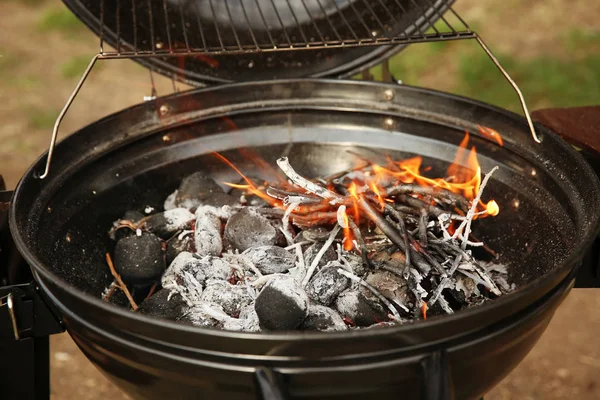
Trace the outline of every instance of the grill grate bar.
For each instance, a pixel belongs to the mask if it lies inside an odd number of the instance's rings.
[[[106,0],[100,0],[100,56],[109,57],[154,54],[161,57],[167,54],[200,53],[218,55],[295,49],[316,49],[408,44],[417,42],[445,40],[449,37],[460,39],[476,36],[462,18],[443,0],[373,0],[352,1],[342,5],[338,0],[210,0],[190,2],[186,0],[130,0],[132,27],[125,26],[122,17],[124,10],[122,3],[129,0],[117,0],[109,9]],[[407,7],[419,10],[422,15],[422,22],[412,22],[406,31],[395,30],[407,16]],[[145,9],[149,16],[144,28],[139,27],[140,20],[136,11]],[[115,40],[116,48],[104,49],[105,37]],[[105,10],[115,13],[112,25],[106,25]],[[187,20],[188,12],[195,14],[196,26],[192,28]],[[421,27],[426,23],[431,27],[431,32],[425,33]],[[432,23],[439,20],[437,27]]]

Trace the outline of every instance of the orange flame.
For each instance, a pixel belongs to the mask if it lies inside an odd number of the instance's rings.
[[[423,304],[421,308],[423,319],[426,320],[427,318],[428,305],[427,302],[423,302]]]
[[[344,210],[343,215],[344,229],[343,227],[344,237],[343,246],[345,251],[350,251],[354,248],[353,242],[354,238],[349,223],[349,219],[345,211]]]
[[[481,169],[474,146],[469,146],[470,134],[467,132],[459,145],[452,163],[447,169],[445,178],[431,178],[422,175],[432,168],[422,165],[423,158],[418,156],[395,162],[388,156],[385,166],[373,163],[353,170],[364,172],[360,178],[354,178],[347,186],[349,196],[343,202],[346,207],[352,205],[352,219],[360,227],[360,211],[359,202],[365,191],[372,193],[370,199],[375,200],[383,210],[387,202],[394,203],[396,199],[387,197],[386,189],[401,183],[418,185],[446,190],[460,195],[471,201],[477,197],[481,183]],[[295,222],[305,225],[324,223],[333,223],[336,219],[336,207],[325,198],[321,203],[305,204],[298,207],[291,213]],[[273,198],[267,194],[263,187],[258,187],[232,163],[219,153],[213,154],[237,172],[247,184],[226,183],[228,186],[244,190],[266,201],[274,207],[285,209],[283,201]],[[264,173],[277,176],[279,183],[278,188],[291,193],[304,194],[304,189],[291,184],[268,164],[252,151],[244,150],[242,154],[249,159]],[[493,199],[485,203],[480,199],[476,209],[477,213],[475,217],[495,216],[500,212],[499,206]],[[349,252],[354,246],[353,232],[349,226],[348,211],[344,211],[343,215],[337,214],[337,218],[343,218],[344,230],[344,249]],[[499,134],[490,128],[480,127],[480,133],[488,136],[502,145],[502,140]],[[453,223],[448,228],[449,234],[454,234],[457,225]],[[330,182],[327,189],[335,191],[334,185]],[[423,313],[425,319],[427,307],[425,304]]]

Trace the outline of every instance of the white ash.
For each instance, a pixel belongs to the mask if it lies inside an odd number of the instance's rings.
[[[188,227],[188,226],[195,218],[194,214],[185,208],[174,208],[163,212],[163,215],[165,223],[164,230],[172,232],[183,230]]]
[[[221,254],[223,249],[223,243],[221,234],[222,228],[221,222],[218,216],[209,211],[197,213],[194,236],[195,247],[197,255],[205,256],[210,255],[217,256]]]
[[[253,298],[249,295],[245,285],[233,285],[226,281],[210,279],[206,281],[206,286],[200,298],[201,301],[220,306],[227,315],[234,317],[239,316],[242,308],[249,305],[253,302]]]
[[[336,298],[336,308],[342,317],[346,317],[353,323],[359,326],[365,327],[379,322],[388,321],[387,313],[379,303],[372,302],[367,299],[358,291],[351,288]]]
[[[212,257],[208,256],[199,258],[188,252],[182,252],[175,258],[162,277],[161,282],[163,287],[179,293],[186,301],[190,305],[196,304],[200,301],[205,283],[208,279],[225,280],[231,275],[232,267],[227,261],[217,257]]]
[[[260,328],[259,319],[253,305],[250,305],[243,308],[240,313],[239,318],[230,318],[224,321],[222,329],[233,331],[252,332],[259,332]]]
[[[236,212],[235,208],[229,205],[224,205],[221,207],[217,207],[209,205],[199,205],[195,212],[196,216],[202,215],[208,213],[215,215],[223,220],[227,220]]]
[[[191,308],[185,315],[185,319],[197,326],[206,327],[213,327],[222,328],[223,324],[230,318],[218,305],[211,305],[204,303],[198,303]]]
[[[176,202],[178,191],[179,190],[176,190],[168,196],[165,201],[163,205],[164,210],[169,210],[177,208]]]
[[[405,280],[397,275],[387,271],[376,271],[368,274],[365,278],[365,282],[374,287],[386,298],[398,304],[404,305],[410,303],[410,298],[408,286]],[[367,289],[363,287],[361,291],[365,297],[370,298],[375,296]]]

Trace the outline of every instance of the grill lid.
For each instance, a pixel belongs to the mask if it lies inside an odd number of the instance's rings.
[[[282,78],[315,77],[348,77],[400,51],[407,43],[429,40],[425,33],[455,0],[62,0],[93,32],[100,36],[102,54],[116,57],[137,55],[136,61],[159,73],[193,85]],[[114,50],[103,49],[104,43],[110,45]],[[453,37],[460,33],[450,27]],[[441,33],[436,29],[434,36],[439,37]]]

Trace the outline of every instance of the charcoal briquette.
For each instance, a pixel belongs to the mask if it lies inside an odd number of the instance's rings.
[[[304,253],[304,260],[306,265],[310,266],[317,255],[323,246],[323,243],[317,242],[308,247]],[[325,252],[319,261],[317,266],[324,267],[328,262],[337,260],[337,254],[333,246],[330,246]]]
[[[165,262],[162,244],[159,238],[150,233],[143,233],[141,236],[135,235],[124,238],[118,241],[115,247],[114,256],[114,262],[116,270],[126,283],[142,283],[154,280],[160,276],[165,269]]]
[[[206,281],[206,286],[200,298],[200,300],[210,304],[219,305],[227,315],[237,318],[240,314],[242,308],[252,303],[253,299],[248,293],[248,290],[245,285],[233,285],[226,281],[220,280],[211,280]]]
[[[252,247],[243,252],[243,256],[247,257],[257,268],[262,274],[269,274],[284,273],[294,267],[296,256],[283,248],[278,246],[272,246],[269,245],[265,246]]]
[[[308,315],[300,327],[301,330],[337,331],[347,330],[347,327],[339,313],[334,309],[321,305],[311,304],[308,311]]]
[[[165,319],[178,320],[185,314],[189,307],[179,293],[166,289],[161,289],[143,302],[141,304],[139,308],[139,313]]]
[[[279,236],[278,232],[268,219],[264,217],[251,208],[244,208],[239,212],[230,217],[225,227],[225,236],[231,245],[236,249],[242,252],[252,247],[269,245],[273,245],[277,243]]]
[[[185,208],[176,208],[151,215],[145,222],[146,229],[163,239],[168,239],[178,232],[190,228],[195,219],[195,215]]]
[[[208,255],[217,256],[221,254],[223,250],[222,229],[222,223],[218,216],[210,212],[204,212],[197,215],[195,224],[194,237],[194,241],[196,253],[201,256],[206,256]]]
[[[223,192],[220,186],[211,178],[201,172],[197,172],[184,178],[179,187],[175,196],[175,205],[178,207],[183,207],[189,209],[194,209],[203,204],[202,199],[213,193]]]
[[[299,327],[308,314],[308,298],[305,292],[294,279],[288,276],[277,276],[270,280],[261,291],[257,297],[254,306],[260,322],[260,327],[270,330],[293,330]]]
[[[363,294],[358,291],[350,289],[341,294],[336,300],[336,308],[341,315],[343,317],[347,318],[355,324],[362,327],[366,327],[381,322],[388,320],[387,313],[380,304],[368,300]]]
[[[340,294],[349,287],[351,282],[349,278],[339,273],[336,268],[324,267],[313,276],[306,287],[306,293],[310,299],[319,303],[327,306],[331,305]]]
[[[199,199],[199,205],[203,205],[216,207],[229,206],[233,207],[236,206],[240,206],[239,198],[230,195],[223,192],[213,192]]]
[[[406,280],[402,277],[389,271],[381,270],[376,270],[378,271],[369,272],[365,278],[365,281],[373,287],[377,289],[383,296],[389,299],[405,305],[411,301],[411,295]],[[376,297],[369,289],[363,287],[361,291],[366,298],[374,302],[378,301]]]

